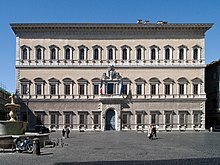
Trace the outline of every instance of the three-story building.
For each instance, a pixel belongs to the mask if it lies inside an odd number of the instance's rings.
[[[175,24],[164,22],[150,23],[140,21],[136,24],[109,24],[87,23],[52,23],[10,24],[16,36],[16,84],[17,94],[25,104],[21,109],[21,116],[28,116],[29,128],[34,128],[35,124],[43,124],[53,129],[61,129],[65,126],[69,126],[74,130],[146,130],[150,124],[156,125],[159,130],[205,130],[205,103],[206,97],[204,89],[205,54],[204,36],[206,32],[213,24]]]

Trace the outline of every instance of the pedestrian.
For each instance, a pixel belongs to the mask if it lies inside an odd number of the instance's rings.
[[[152,126],[151,124],[148,128],[148,138],[151,139],[152,139]]]
[[[67,138],[69,138],[70,130],[70,128],[68,126],[66,129]]]
[[[67,127],[63,127],[62,134],[63,138],[65,138],[66,128]]]
[[[156,130],[156,126],[153,126],[152,129],[152,140],[154,135],[157,140]]]

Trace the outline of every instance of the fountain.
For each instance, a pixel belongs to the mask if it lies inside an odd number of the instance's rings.
[[[9,109],[9,113],[10,119],[6,121],[0,121],[0,135],[23,135],[25,132],[27,128],[27,122],[20,121],[16,121],[16,110],[20,108],[20,106],[19,104],[15,104],[15,94],[12,94],[9,98],[11,99],[11,103],[7,103],[5,106],[8,111]]]

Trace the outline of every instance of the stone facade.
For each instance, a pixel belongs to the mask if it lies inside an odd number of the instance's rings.
[[[69,126],[74,130],[146,130],[150,124],[156,125],[158,130],[205,130],[205,102],[204,79],[205,57],[204,34],[213,24],[172,24],[164,22],[139,24],[62,24],[10,24],[16,35],[16,70],[17,94],[23,103],[20,116],[21,120],[28,119],[30,129],[37,124],[43,124],[53,129],[61,129],[65,126]]]

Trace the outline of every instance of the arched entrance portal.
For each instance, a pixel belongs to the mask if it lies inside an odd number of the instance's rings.
[[[106,130],[115,130],[115,111],[111,109],[112,110],[108,110],[106,113],[106,121],[105,126]]]

